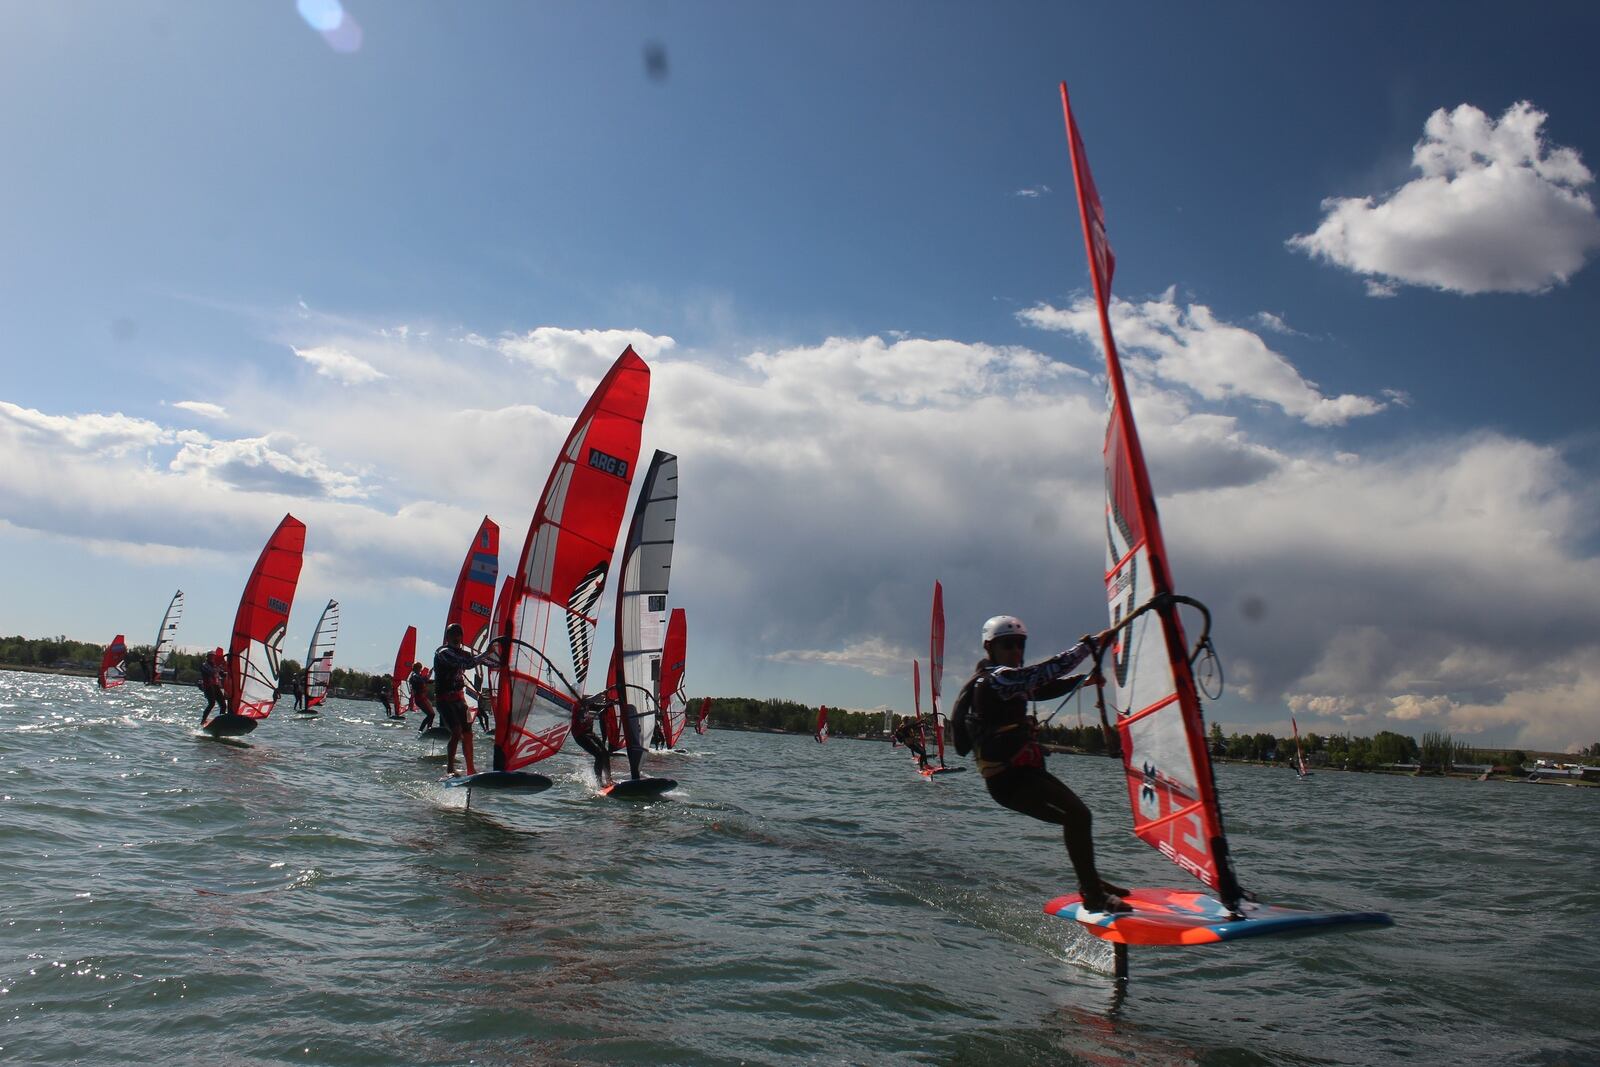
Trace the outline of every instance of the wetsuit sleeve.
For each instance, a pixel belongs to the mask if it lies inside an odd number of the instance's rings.
[[[447,664],[452,667],[463,670],[474,667],[480,664],[482,660],[464,651],[459,652],[446,645],[435,654],[435,671],[437,675],[440,664]]]
[[[989,681],[995,695],[1002,700],[1020,697],[1031,699],[1051,699],[1072,691],[1075,685],[1058,692],[1047,691],[1045,687],[1061,678],[1090,655],[1092,647],[1086,642],[1081,642],[1071,648],[1037,664],[1020,667],[992,667],[989,671]]]
[[[1077,691],[1087,678],[1088,674],[1076,674],[1044,685],[1033,692],[1031,698],[1037,701],[1046,701],[1060,699],[1068,696]]]

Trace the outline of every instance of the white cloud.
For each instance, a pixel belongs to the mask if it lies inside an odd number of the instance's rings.
[[[1252,317],[1252,321],[1273,332],[1291,336],[1305,336],[1304,334],[1288,325],[1285,319],[1280,315],[1265,311],[1261,311]]]
[[[589,393],[625,347],[632,345],[639,356],[648,362],[676,346],[674,339],[637,330],[577,330],[552,327],[540,327],[519,336],[504,337],[493,343],[493,347],[507,357],[524,362],[560,380],[571,382],[583,394]]]
[[[179,474],[195,473],[241,490],[266,492],[299,497],[357,498],[368,494],[356,476],[339,471],[325,463],[318,449],[298,442],[284,434],[272,434],[261,437],[224,441],[193,441],[183,444],[169,468]]]
[[[1016,197],[1029,198],[1038,198],[1051,192],[1050,186],[1041,184],[1037,186],[1024,188],[1016,190],[1012,195]]]
[[[218,419],[223,419],[227,417],[226,409],[220,405],[204,401],[186,400],[171,403],[172,407],[187,411],[207,418]]]
[[[1268,346],[1258,333],[1219,320],[1205,304],[1179,305],[1171,289],[1158,298],[1136,303],[1113,297],[1111,319],[1126,373],[1182,385],[1207,400],[1218,401],[1235,397],[1266,402],[1312,426],[1333,426],[1383,410],[1385,404],[1370,397],[1349,394],[1322,396],[1315,383],[1302,378],[1288,359]],[[1041,304],[1018,313],[1021,320],[1037,327],[1071,333],[1099,345],[1100,329],[1093,297],[1083,296],[1067,310]]]
[[[1600,245],[1600,222],[1589,194],[1583,191],[1594,179],[1574,149],[1547,144],[1541,131],[1547,115],[1526,101],[1511,106],[1497,122],[1472,105],[1434,111],[1413,151],[1413,167],[1422,175],[1383,197],[1329,198],[1323,202],[1324,218],[1315,231],[1290,238],[1289,247],[1369,277],[1367,294],[1387,298],[1401,283],[1467,294],[1490,292],[1539,292],[1567,281]]]
[[[80,451],[101,453],[110,456],[121,456],[173,439],[172,432],[151,421],[117,413],[109,414],[93,413],[69,415],[51,415],[0,400],[0,441],[9,438],[14,442],[46,447],[60,446]]]
[[[388,376],[366,361],[340,348],[329,345],[322,345],[305,348],[290,346],[295,355],[312,365],[318,374],[347,385],[363,384],[384,379]]]
[[[874,636],[848,644],[844,648],[833,650],[783,650],[769,654],[766,658],[778,662],[814,664],[854,669],[879,677],[909,677],[914,653],[906,648],[891,644],[880,637]]]

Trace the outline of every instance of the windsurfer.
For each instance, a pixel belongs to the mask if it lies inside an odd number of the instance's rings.
[[[419,661],[414,663],[407,680],[411,698],[411,705],[405,710],[413,710],[420,705],[426,715],[419,727],[419,732],[425,732],[433,726],[436,712],[428,691],[428,676],[425,672],[422,663]]]
[[[1068,676],[1068,672],[1114,640],[1114,630],[1105,630],[1038,664],[1023,666],[1027,629],[1019,618],[998,615],[986,621],[981,634],[985,653],[958,697],[954,716],[958,751],[973,750],[977,766],[992,797],[1003,806],[1041,820],[1062,826],[1066,848],[1078,880],[1084,906],[1095,912],[1121,912],[1131,910],[1121,898],[1128,891],[1101,879],[1095,866],[1091,812],[1073,791],[1044,769],[1044,753],[1035,736],[1038,724],[1029,713],[1028,700],[1057,700],[1070,694],[1089,677],[1083,674]]]
[[[220,647],[205,655],[200,664],[200,687],[207,700],[206,705],[202,712],[201,723],[202,728],[206,725],[214,707],[219,715],[227,713],[226,695],[223,683],[223,674],[225,667],[225,651]]]
[[[459,623],[451,623],[445,630],[445,644],[436,649],[432,674],[435,687],[438,712],[442,725],[450,731],[446,757],[446,770],[449,775],[455,775],[455,759],[458,746],[463,749],[467,775],[475,774],[472,736],[466,701],[466,672],[496,658],[497,647],[476,656],[462,645],[463,629]],[[431,722],[434,714],[433,706],[423,703],[428,716],[424,723]],[[421,692],[416,685],[418,671],[413,670],[413,692]],[[510,638],[503,637],[492,640],[491,645],[506,642]]]
[[[927,768],[928,759],[922,738],[922,732],[916,719],[904,716],[892,734],[893,741],[910,749],[916,757],[919,768]]]
[[[662,728],[660,717],[657,716],[653,729],[651,739],[651,748],[658,751],[663,750],[666,746],[665,737]]]
[[[602,787],[611,783],[610,764],[610,751],[603,738],[599,736],[597,725],[600,717],[608,703],[608,694],[599,693],[574,704],[571,716],[571,735],[581,748],[593,757],[596,782]]]

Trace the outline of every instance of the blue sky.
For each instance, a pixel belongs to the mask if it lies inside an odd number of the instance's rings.
[[[361,4],[329,42],[288,3],[36,5],[10,13],[0,53],[0,323],[6,373],[0,392],[0,630],[146,639],[174,587],[190,594],[182,637],[197,646],[220,640],[258,546],[286,509],[307,520],[309,558],[286,650],[298,657],[327,596],[345,604],[342,662],[380,668],[407,622],[434,629],[478,516],[497,518],[511,567],[555,447],[597,373],[631,340],[657,371],[647,441],[684,457],[674,601],[689,609],[691,691],[785,696],[852,707],[908,704],[908,657],[925,654],[928,592],[945,580],[952,675],[974,658],[976,625],[1000,610],[1025,615],[1043,652],[1098,626],[1099,351],[1082,315],[1087,282],[1055,83],[1068,80],[1117,249],[1119,315],[1179,583],[1214,605],[1233,690],[1209,715],[1229,726],[1427,730],[1558,747],[1600,738],[1600,573],[1595,560],[1597,234],[1590,169],[1600,164],[1590,55],[1600,20],[1590,6],[1389,5],[1100,8],[1053,4]]]

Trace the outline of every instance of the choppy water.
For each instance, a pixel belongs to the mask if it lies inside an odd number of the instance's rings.
[[[1596,949],[1600,941],[1600,791],[1322,773],[1303,783],[1285,772],[1224,766],[1219,773],[1231,838],[1244,883],[1275,903],[1392,911],[1393,930],[1212,948],[1135,950],[1126,998],[1113,992],[1110,948],[1039,911],[1043,900],[1072,886],[1058,834],[991,803],[974,772],[925,782],[885,744],[720,732],[686,738],[693,754],[654,757],[651,770],[679,778],[681,790],[648,805],[595,798],[577,759],[552,759],[556,788],[535,797],[464,795],[438,785],[442,769],[411,731],[381,725],[378,705],[335,701],[319,720],[277,713],[239,747],[194,737],[195,691],[131,686],[102,694],[91,680],[0,672],[0,1061],[11,1063],[445,1064],[586,1063],[1037,1063],[1041,1064],[1598,1063]],[[1054,757],[1051,764],[1095,810],[1103,870],[1129,883],[1185,884],[1181,875],[1131,836],[1114,765],[1104,758]]]

